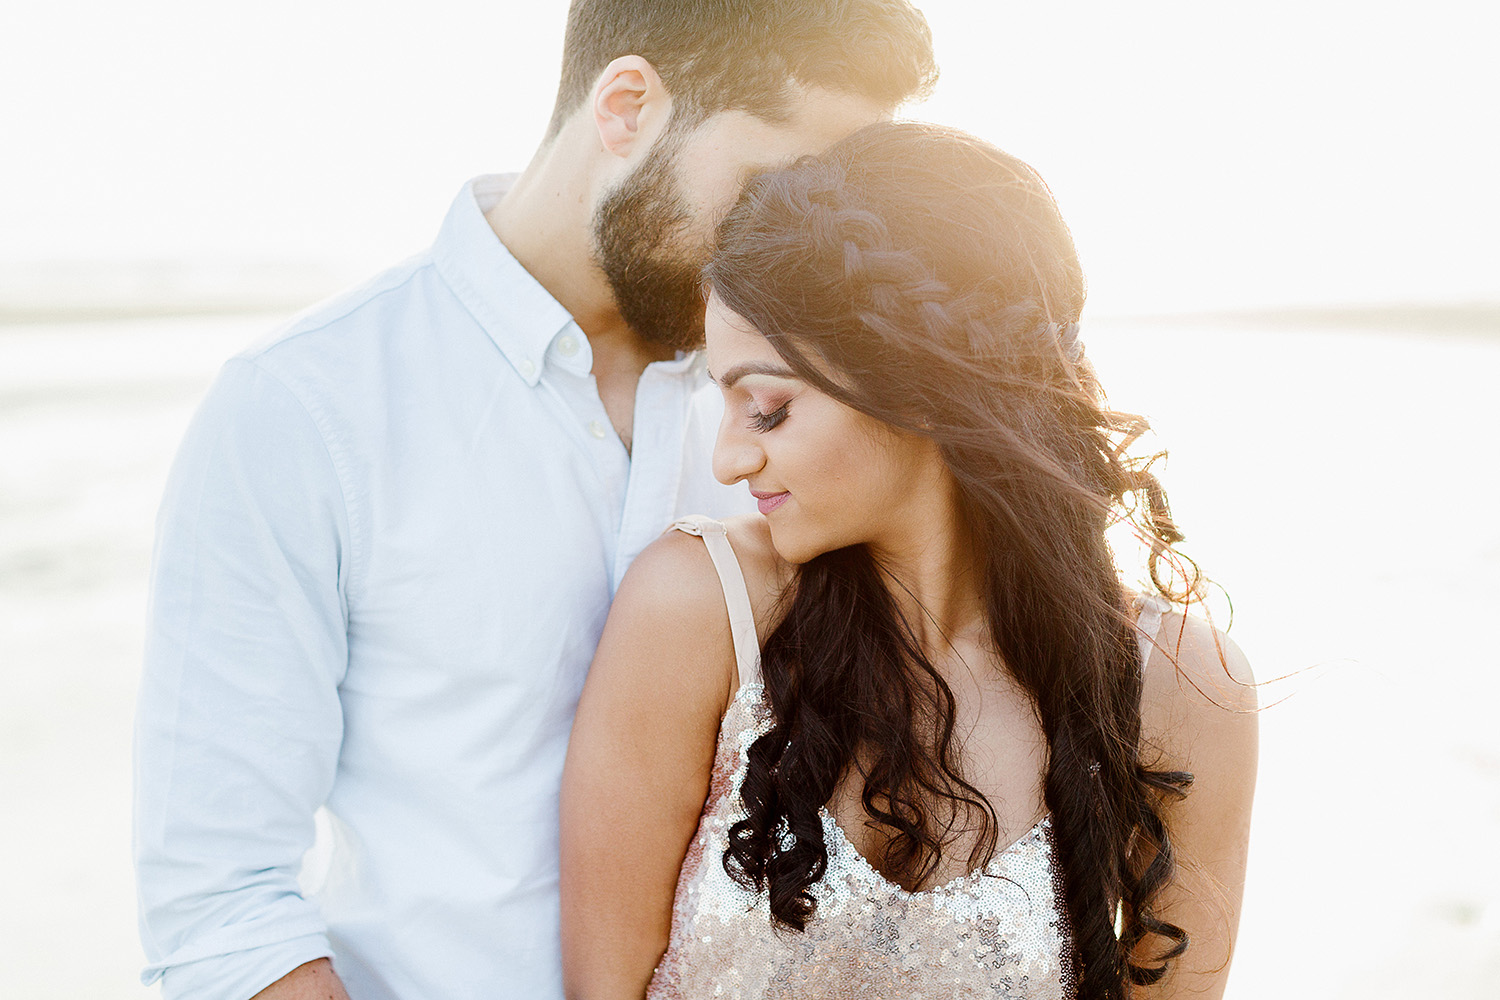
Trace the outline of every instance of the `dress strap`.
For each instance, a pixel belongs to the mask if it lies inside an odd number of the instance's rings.
[[[1135,601],[1138,611],[1135,625],[1140,653],[1143,668],[1155,647],[1156,637],[1165,613],[1171,606],[1165,599],[1157,595],[1142,593],[1136,597]]]
[[[759,658],[760,648],[751,604],[740,564],[727,537],[726,526],[721,522],[702,515],[692,515],[676,521],[671,528],[703,538],[719,577],[729,617],[740,687],[760,682]]]

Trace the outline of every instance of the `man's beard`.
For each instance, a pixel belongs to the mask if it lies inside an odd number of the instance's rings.
[[[594,259],[606,277],[622,318],[643,341],[677,350],[691,350],[702,346],[704,333],[704,306],[700,274],[710,252],[701,247],[699,260],[684,248],[689,242],[684,236],[693,216],[677,189],[672,159],[683,144],[670,131],[656,142],[639,166],[602,199],[593,216]]]

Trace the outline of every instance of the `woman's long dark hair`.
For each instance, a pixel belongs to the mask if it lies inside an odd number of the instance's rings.
[[[1027,165],[973,137],[923,124],[889,123],[867,127],[826,153],[753,180],[721,226],[706,280],[722,302],[755,326],[802,379],[855,409],[935,442],[960,490],[962,515],[981,566],[985,615],[997,658],[1033,700],[1049,747],[1044,785],[1076,944],[1076,992],[1087,1000],[1126,997],[1130,983],[1154,983],[1187,945],[1185,932],[1154,915],[1152,901],[1174,872],[1171,845],[1159,808],[1164,797],[1183,794],[1192,776],[1147,767],[1141,750],[1141,665],[1131,612],[1104,534],[1113,519],[1129,519],[1152,547],[1152,578],[1179,538],[1158,482],[1125,448],[1145,429],[1141,419],[1110,411],[1076,335],[1086,289],[1072,239],[1044,182]],[[826,871],[827,851],[818,811],[852,767],[863,776],[862,806],[890,835],[878,867],[902,883],[919,884],[936,870],[957,829],[982,827],[970,864],[992,857],[999,836],[994,810],[963,774],[952,693],[915,640],[889,589],[893,581],[862,546],[823,553],[800,567],[781,622],[765,643],[761,662],[775,727],[752,745],[742,795],[747,817],[732,827],[725,868],[749,888],[766,891],[777,923],[801,930],[817,906],[809,888]]]

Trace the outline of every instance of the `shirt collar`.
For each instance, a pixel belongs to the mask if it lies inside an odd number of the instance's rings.
[[[431,253],[439,273],[526,383],[535,387],[545,364],[553,364],[577,374],[587,375],[593,367],[589,340],[564,307],[516,260],[495,234],[485,215],[514,184],[515,173],[478,176],[467,183],[452,203]],[[694,381],[706,381],[706,360],[702,351],[680,352],[675,360],[651,364],[660,374],[682,376]]]
[[[540,378],[550,344],[566,329],[583,344],[587,342],[565,308],[516,260],[496,236],[484,214],[511,188],[515,174],[482,176],[469,181],[454,200],[431,252],[439,273],[526,383],[534,386]]]

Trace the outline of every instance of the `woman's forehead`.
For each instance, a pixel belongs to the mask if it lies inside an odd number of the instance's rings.
[[[711,294],[708,300],[705,318],[705,335],[707,359],[710,370],[717,376],[723,374],[730,365],[749,360],[779,360],[777,353],[770,343],[751,322],[734,312],[716,296]]]

